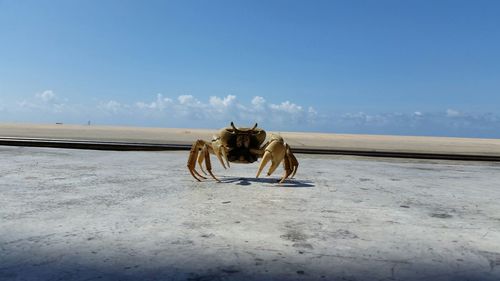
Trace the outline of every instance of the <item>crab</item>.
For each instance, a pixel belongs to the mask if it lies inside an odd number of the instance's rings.
[[[293,178],[297,170],[299,164],[290,147],[280,135],[271,134],[266,143],[266,131],[258,127],[257,123],[251,128],[237,128],[232,121],[230,127],[222,128],[217,135],[214,135],[211,141],[205,141],[200,139],[193,143],[190,152],[187,163],[188,170],[197,181],[207,178],[199,173],[196,169],[196,162],[204,174],[208,176],[207,173],[218,182],[221,182],[212,172],[212,167],[210,158],[210,154],[214,154],[218,159],[224,169],[230,168],[230,163],[252,163],[262,158],[256,174],[257,179],[266,165],[270,161],[272,162],[267,174],[269,176],[274,172],[281,162],[283,162],[284,171],[284,175],[280,178],[279,183],[283,183],[288,177]],[[206,171],[202,168],[204,162]]]

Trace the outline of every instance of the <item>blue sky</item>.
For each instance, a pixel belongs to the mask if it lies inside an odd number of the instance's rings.
[[[85,124],[90,120],[92,124],[169,127],[216,128],[226,126],[232,119],[244,126],[258,121],[265,129],[285,131],[314,131],[342,133],[455,136],[500,138],[500,1],[416,1],[383,0],[347,1],[99,1],[46,1],[0,0],[0,122],[72,123]]]

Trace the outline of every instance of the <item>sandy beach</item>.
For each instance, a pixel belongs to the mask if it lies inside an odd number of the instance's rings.
[[[276,132],[268,131],[268,133],[280,134],[292,148],[339,150],[388,152],[442,154],[459,155],[500,156],[500,139],[456,138],[438,137],[402,136],[374,135],[335,134],[298,132]],[[136,127],[99,126],[91,126],[59,124],[0,124],[0,138],[33,138],[67,140],[127,142],[153,144],[178,144],[189,145],[198,139],[210,140],[220,129],[211,129],[154,128]]]

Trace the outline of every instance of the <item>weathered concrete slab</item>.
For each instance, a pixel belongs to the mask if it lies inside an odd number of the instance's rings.
[[[223,183],[194,181],[185,168],[187,152],[121,152],[8,147],[0,147],[0,280],[500,280],[500,164],[484,162],[419,161],[303,155],[298,155],[301,166],[296,179],[280,186],[273,182],[277,179],[253,179],[257,165],[234,165],[226,172],[216,165],[216,174],[223,178]]]

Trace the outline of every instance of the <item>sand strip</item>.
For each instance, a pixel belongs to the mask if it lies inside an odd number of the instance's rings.
[[[47,146],[74,148],[111,149],[114,145],[115,150],[128,150],[132,149],[143,150],[186,149],[197,139],[209,140],[219,130],[197,129],[160,128],[128,127],[67,125],[63,124],[58,125],[22,124],[0,124],[0,144],[5,145]],[[500,160],[500,139],[457,138],[371,135],[337,134],[294,132],[267,132],[281,134],[295,151],[306,153],[325,153],[376,156],[477,160]],[[94,144],[95,148],[82,146],[85,144]]]

